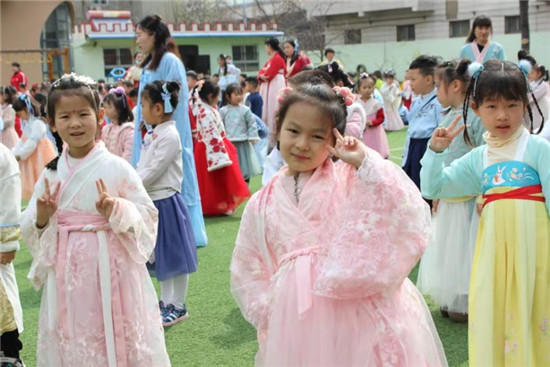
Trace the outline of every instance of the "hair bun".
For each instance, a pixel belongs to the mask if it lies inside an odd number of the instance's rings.
[[[476,78],[481,72],[484,68],[483,65],[477,62],[472,62],[468,67],[468,73],[472,78]]]
[[[527,60],[525,59],[523,59],[519,61],[518,66],[525,76],[531,71],[532,67],[531,63]]]
[[[174,92],[179,92],[180,90],[180,84],[178,82],[174,81],[169,81],[171,82],[167,82],[167,86],[169,91],[171,92],[176,91]]]

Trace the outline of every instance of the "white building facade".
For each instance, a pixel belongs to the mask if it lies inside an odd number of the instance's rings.
[[[408,0],[396,1],[368,0],[366,1],[343,1],[323,10],[311,9],[311,16],[323,16],[325,21],[325,41],[327,46],[336,50],[336,57],[343,62],[347,71],[355,71],[358,65],[364,65],[368,71],[391,69],[396,70],[398,78],[402,78],[410,62],[422,53],[441,57],[446,60],[457,58],[475,17],[483,14],[492,19],[493,33],[491,40],[499,43],[504,47],[507,60],[517,61],[517,52],[521,47],[521,38],[519,22],[519,0]],[[530,52],[540,63],[550,67],[550,48],[547,43],[550,38],[550,1],[529,0]],[[320,61],[317,55],[310,53],[313,63]]]

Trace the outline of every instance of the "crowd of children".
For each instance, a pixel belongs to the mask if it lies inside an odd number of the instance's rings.
[[[549,217],[550,143],[543,138],[550,105],[548,70],[525,52],[518,53],[519,64],[504,60],[502,46],[489,40],[491,20],[478,16],[459,59],[446,61],[426,54],[412,60],[401,85],[394,70],[347,75],[332,49],[327,49],[328,60],[315,71],[295,40],[284,42],[284,52],[273,38],[265,43],[270,59],[257,77],[244,75],[225,55],[219,55],[218,79],[186,70],[170,43],[170,31],[158,16],[147,16],[137,26],[136,64],[116,86],[70,73],[32,93],[12,87],[0,88],[0,194],[0,307],[1,361],[19,366],[23,320],[13,263],[22,236],[33,258],[29,278],[36,289],[43,288],[37,344],[37,366],[84,365],[170,366],[162,329],[190,317],[185,303],[191,275],[198,270],[197,246],[207,245],[203,216],[231,215],[247,200],[230,267],[232,293],[245,318],[257,329],[259,349],[255,364],[270,366],[383,366],[447,366],[446,355],[422,294],[430,296],[446,318],[469,323],[470,366],[546,365],[550,359],[550,221]],[[408,124],[401,168],[390,161],[389,135]],[[263,189],[251,196],[250,179],[262,173]],[[406,278],[420,259],[417,288]],[[27,85],[26,78],[17,65],[12,82]],[[151,275],[160,282],[160,296],[155,295]],[[22,198],[29,204],[20,216]]]

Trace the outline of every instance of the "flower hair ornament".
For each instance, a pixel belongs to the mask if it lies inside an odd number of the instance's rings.
[[[161,95],[164,102],[164,112],[165,114],[169,114],[173,112],[173,108],[170,100],[171,98],[171,94],[167,89],[167,85],[165,82],[162,87],[162,91]]]
[[[119,86],[115,88],[111,88],[109,91],[109,93],[119,94],[120,95],[124,95],[126,94],[124,88],[120,86]]]
[[[198,92],[199,93],[202,89],[203,85],[205,84],[205,80],[204,79],[200,79],[196,84],[191,94],[191,100],[194,106],[194,104],[196,104],[199,98]]]
[[[124,88],[120,86],[119,86],[115,88],[112,88],[109,90],[109,94],[116,94],[123,97],[122,98],[122,99],[124,107],[126,107],[127,103],[126,98],[126,94]]]
[[[346,87],[340,87],[337,86],[333,87],[333,90],[337,96],[338,96],[343,100],[344,104],[348,107],[352,105],[354,103],[355,99],[350,89]]]
[[[370,75],[368,73],[364,72],[360,74],[360,79],[366,79],[370,77]]]
[[[468,67],[468,73],[474,81],[473,92],[473,97],[475,97],[476,87],[479,76],[484,69],[483,65],[477,62],[472,62]]]
[[[279,92],[279,94],[277,98],[278,103],[283,103],[283,102],[289,94],[291,94],[293,90],[291,87],[284,87],[286,88],[282,88]]]

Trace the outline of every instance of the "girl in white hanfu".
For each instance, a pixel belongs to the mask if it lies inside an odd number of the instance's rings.
[[[92,80],[72,74],[64,76],[53,84],[48,97],[48,118],[67,146],[60,157],[50,163],[39,178],[32,198],[23,216],[21,225],[23,237],[33,257],[29,278],[37,289],[43,287],[37,346],[37,366],[169,366],[156,294],[145,265],[154,249],[157,229],[158,212],[146,192],[137,173],[125,160],[108,152],[103,143],[95,141],[102,115],[99,109],[99,96],[92,89]]]
[[[395,71],[391,70],[388,70],[384,72],[385,81],[382,86],[380,91],[383,97],[385,118],[385,129],[388,131],[394,131],[404,129],[404,124],[399,113],[399,108],[402,102],[399,84],[395,79]]]

